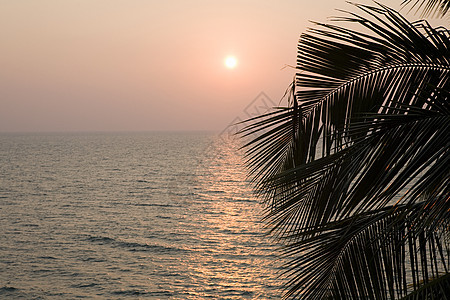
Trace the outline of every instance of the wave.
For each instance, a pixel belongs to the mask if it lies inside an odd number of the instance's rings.
[[[55,260],[58,258],[51,256],[40,256],[37,258],[42,259],[48,259]]]
[[[130,290],[126,290],[114,291],[110,292],[114,295],[132,296],[145,295],[149,294],[149,292],[145,290],[136,290],[132,289]]]
[[[101,242],[108,243],[115,242],[115,239],[107,237],[97,236],[90,236],[86,239],[89,241],[94,242]]]
[[[168,204],[164,204],[148,203],[136,203],[132,205],[137,206],[145,206],[162,207],[174,207],[174,205]]]
[[[136,182],[143,183],[151,183],[149,181],[145,180],[136,180]]]
[[[121,248],[134,252],[139,251],[148,251],[160,253],[175,252],[190,252],[186,249],[177,248],[177,247],[143,243],[122,241],[117,239],[101,236],[90,236],[85,240],[92,242],[102,245],[110,244],[114,247]]]
[[[4,292],[14,292],[19,290],[20,289],[10,286],[4,286],[0,288],[0,294]]]
[[[82,283],[78,284],[74,284],[70,286],[73,288],[85,288],[99,286],[99,284],[95,283]]]

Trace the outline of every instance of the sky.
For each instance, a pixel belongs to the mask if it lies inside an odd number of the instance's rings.
[[[241,0],[237,1],[185,0],[160,1],[142,0],[0,0],[0,132],[131,131],[176,130],[198,130],[219,131],[242,114],[261,93],[278,104],[296,71],[284,65],[295,65],[298,37],[311,25],[310,21],[327,22],[328,17],[342,15],[336,9],[355,10],[343,0],[281,0]],[[228,56],[236,57],[236,67],[228,68],[224,62]],[[396,8],[401,0],[384,0],[393,3]]]

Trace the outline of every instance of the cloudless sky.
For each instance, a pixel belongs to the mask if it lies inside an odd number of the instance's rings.
[[[310,25],[309,20],[324,22],[331,16],[342,15],[334,9],[356,10],[343,0],[286,0],[282,1],[256,0],[223,1],[193,0],[153,1],[148,0],[0,0],[0,132],[19,131],[136,131],[159,130],[220,130],[236,117],[262,91],[278,104],[296,71],[288,67],[282,70],[285,64],[296,65],[296,47],[299,36]],[[226,68],[224,62],[230,54],[237,58],[237,66],[233,69]],[[384,2],[398,9],[401,0],[389,0]],[[419,18],[410,13],[408,17]]]

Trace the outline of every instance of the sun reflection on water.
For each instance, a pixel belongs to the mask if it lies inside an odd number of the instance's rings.
[[[196,175],[197,192],[196,198],[203,210],[196,213],[195,223],[207,230],[199,230],[198,241],[189,248],[196,252],[188,263],[189,272],[193,277],[207,282],[209,289],[201,292],[191,291],[193,296],[201,298],[208,297],[224,297],[230,299],[266,299],[279,298],[280,293],[277,289],[279,284],[274,266],[271,262],[275,256],[273,246],[269,244],[262,235],[262,231],[259,221],[261,217],[260,205],[257,200],[253,197],[251,189],[245,179],[246,175],[242,163],[242,157],[237,150],[238,146],[232,141],[219,143],[214,149],[215,155],[198,168]]]

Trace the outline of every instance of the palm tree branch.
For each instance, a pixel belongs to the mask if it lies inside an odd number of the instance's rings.
[[[426,171],[434,176],[424,176],[424,178],[434,178],[435,181],[446,174],[446,161],[450,160],[447,149],[450,144],[450,136],[446,128],[449,128],[450,121],[447,117],[422,114],[412,116],[386,115],[377,115],[377,118],[385,118],[371,125],[373,133],[369,135],[363,140],[347,147],[345,151],[290,169],[269,178],[261,184],[260,188],[270,194],[275,190],[277,195],[272,201],[271,208],[265,219],[272,219],[273,231],[284,226],[283,218],[277,217],[278,214],[290,215],[299,213],[309,215],[304,220],[314,221],[313,216],[321,215],[320,222],[325,222],[333,218],[348,216],[350,212],[355,213],[372,209],[375,205],[381,207],[396,198],[400,198],[404,202],[411,201],[417,198],[419,191],[423,189],[422,185],[436,186],[440,182],[420,181],[405,191],[405,187],[414,182],[421,172]],[[374,140],[381,139],[383,144],[388,143],[392,144],[391,148],[401,151],[391,151],[386,148],[371,148]],[[404,132],[415,132],[414,128],[428,129],[419,136],[410,135],[405,137]],[[384,176],[376,176],[377,181],[372,180],[374,175],[373,165],[377,167]],[[307,223],[298,222],[296,226],[311,226]],[[328,178],[339,178],[333,185]],[[410,144],[425,145],[420,147],[411,147]],[[319,183],[322,188],[318,189],[312,188]],[[401,123],[394,117],[402,117]],[[337,174],[353,174],[347,177]],[[307,203],[310,207],[307,211],[304,210]],[[369,202],[364,199],[378,199]],[[339,210],[332,210],[333,207],[339,207]],[[335,214],[326,214],[331,210]],[[372,149],[368,153],[365,149]],[[349,187],[349,181],[353,182]]]
[[[447,75],[450,70],[450,65],[442,65],[423,63],[406,63],[404,64],[399,64],[386,66],[370,70],[362,74],[359,74],[353,78],[344,82],[340,85],[332,90],[326,93],[326,95],[318,99],[316,99],[314,104],[308,107],[307,111],[311,111],[331,98],[335,95],[340,93],[346,88],[355,86],[358,82],[362,82],[375,76],[374,75],[382,74],[386,74],[390,71],[414,71],[418,70],[429,71],[440,71],[443,77]],[[304,79],[299,77],[298,83],[305,87],[310,86],[319,86],[323,84],[325,80],[331,80],[325,78],[323,79],[318,77],[314,78],[310,76]],[[301,92],[299,97],[301,100]]]
[[[358,275],[365,280],[358,283],[358,289],[357,294],[365,290],[374,293],[382,290],[386,291],[393,290],[393,281],[390,287],[384,286],[388,283],[375,279],[385,272],[389,273],[393,270],[374,269],[376,260],[389,261],[388,255],[383,252],[381,245],[389,245],[388,250],[392,258],[389,269],[395,269],[393,273],[402,271],[401,267],[394,265],[406,259],[405,253],[408,236],[414,236],[424,232],[426,228],[420,227],[411,227],[407,224],[414,224],[429,214],[433,214],[433,208],[423,209],[427,206],[426,201],[412,205],[393,206],[370,212],[339,221],[329,223],[319,228],[315,227],[310,228],[309,232],[297,233],[302,237],[290,237],[289,240],[301,240],[295,243],[289,243],[284,249],[286,257],[294,257],[293,261],[289,262],[285,273],[291,276],[291,290],[285,296],[296,296],[300,289],[305,299],[323,298],[326,293],[333,293],[333,286],[337,280],[357,280]],[[336,279],[343,274],[345,265],[351,261],[354,274],[346,278]],[[449,216],[445,215],[440,218],[440,230],[445,229],[449,224]],[[441,255],[436,255],[441,269],[448,270],[445,259],[441,259]],[[403,296],[410,290],[399,282],[396,287],[401,290]],[[428,241],[437,247],[436,243],[442,245],[440,241],[430,237]],[[392,239],[393,235],[400,230],[403,234]],[[403,258],[395,257],[401,248]],[[442,200],[448,210],[450,202]],[[416,259],[420,253],[412,253]],[[300,270],[297,265],[303,265]],[[376,290],[374,285],[379,285]],[[358,264],[356,257],[360,259]]]

